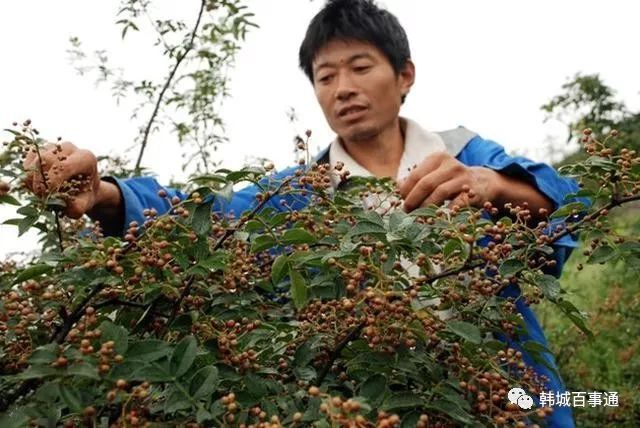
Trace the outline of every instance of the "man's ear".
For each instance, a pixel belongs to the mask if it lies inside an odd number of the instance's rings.
[[[404,68],[400,72],[398,77],[401,91],[403,95],[407,95],[409,92],[415,81],[415,65],[409,57],[406,62]]]

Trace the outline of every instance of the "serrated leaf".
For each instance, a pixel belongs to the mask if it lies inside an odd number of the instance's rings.
[[[124,327],[117,325],[112,322],[107,320],[100,324],[99,329],[102,333],[102,339],[105,341],[114,341],[115,345],[114,348],[117,354],[125,355],[128,347],[128,331]]]
[[[315,237],[310,233],[306,230],[301,228],[295,228],[287,230],[284,234],[282,238],[282,242],[287,245],[296,244],[310,244],[315,242]]]
[[[272,265],[271,272],[271,278],[273,283],[277,284],[283,279],[287,272],[289,263],[288,265],[289,258],[285,255],[279,255],[274,261]]]
[[[592,253],[587,260],[587,264],[594,264],[603,263],[608,261],[615,257],[616,253],[615,249],[607,245],[603,245],[595,249]]]
[[[585,318],[579,310],[572,303],[567,300],[559,299],[554,302],[562,311],[573,323],[577,327],[584,333],[589,337],[593,337],[593,334],[586,325]]]
[[[51,343],[40,347],[33,351],[31,355],[28,360],[29,363],[33,365],[42,364],[48,364],[52,362],[57,358],[58,354],[58,349],[59,345],[56,343]]]
[[[214,199],[208,201],[197,206],[194,211],[191,222],[192,227],[195,233],[200,236],[207,236],[211,229],[211,207]]]
[[[294,304],[297,309],[302,308],[305,304],[307,300],[308,296],[307,284],[303,276],[296,270],[290,269],[289,273],[291,280],[291,296]]]
[[[134,378],[137,379],[150,382],[167,382],[172,381],[173,377],[169,372],[167,367],[166,360],[161,363],[155,362],[144,365],[135,371]]]
[[[218,369],[214,366],[206,366],[197,371],[194,375],[191,380],[189,389],[191,396],[195,399],[205,398],[213,393],[217,387],[219,379],[219,374]]]
[[[164,411],[170,414],[180,410],[186,409],[191,407],[191,403],[188,397],[181,391],[177,389],[173,389],[169,394],[166,400],[165,405]]]
[[[244,382],[246,386],[249,393],[254,397],[258,399],[263,398],[268,392],[264,380],[260,377],[250,372],[244,376]]]
[[[543,292],[546,298],[553,301],[557,298],[560,293],[560,284],[558,280],[554,276],[546,274],[546,275],[537,276],[535,279],[535,283]]]
[[[169,355],[171,350],[165,341],[149,339],[132,343],[130,343],[126,355],[126,359],[144,362],[151,362]]]
[[[516,274],[526,267],[525,266],[524,263],[518,259],[507,259],[500,265],[499,270],[500,275],[504,277],[508,276],[512,276]]]
[[[98,380],[100,379],[97,368],[94,366],[87,363],[82,362],[80,363],[74,364],[68,368],[66,372],[66,376],[71,376],[73,377],[78,376]]]
[[[387,411],[394,410],[414,408],[424,406],[427,402],[417,395],[409,392],[401,392],[390,396],[384,402],[381,407],[382,409]]]
[[[276,240],[270,235],[260,235],[252,240],[251,248],[251,252],[255,253],[263,251],[271,248],[276,245]]]
[[[443,255],[447,258],[451,256],[454,252],[458,250],[462,250],[463,245],[461,241],[457,239],[452,239],[448,240],[443,249]]]
[[[385,376],[379,373],[371,376],[362,383],[359,390],[359,395],[367,399],[367,400],[372,406],[377,407],[383,401],[387,387],[387,380]]]
[[[455,403],[448,400],[436,400],[432,402],[426,407],[438,411],[467,426],[473,424],[473,420],[472,416],[462,409]]]
[[[198,347],[196,338],[193,336],[186,336],[177,344],[170,359],[170,364],[169,368],[171,373],[176,377],[182,376],[190,368],[194,361],[196,356]]]
[[[37,379],[58,374],[58,372],[55,368],[48,366],[32,366],[15,376],[16,378],[24,380],[31,379]]]
[[[446,323],[447,329],[451,331],[457,335],[470,342],[476,344],[480,344],[482,339],[480,329],[476,326],[467,322],[461,321],[450,321]]]
[[[55,267],[45,264],[36,264],[38,265],[31,266],[25,269],[18,274],[14,281],[14,285],[15,284],[37,277],[43,274],[51,272]]]
[[[79,412],[83,409],[81,399],[78,392],[76,388],[66,385],[61,384],[59,388],[60,395],[63,401],[68,407],[72,413]]]

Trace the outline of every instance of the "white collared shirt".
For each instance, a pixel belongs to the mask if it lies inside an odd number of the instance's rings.
[[[421,127],[418,123],[410,119],[400,117],[400,125],[404,131],[404,149],[397,172],[396,180],[399,181],[407,177],[412,168],[430,155],[437,152],[446,151],[446,147],[441,136],[436,133],[430,132]],[[329,160],[331,167],[335,166],[338,162],[342,162],[345,170],[349,171],[351,176],[373,177],[373,174],[353,159],[345,149],[340,139],[337,137],[331,144],[329,150]],[[332,183],[334,190],[340,182],[340,175],[334,171],[331,175]]]

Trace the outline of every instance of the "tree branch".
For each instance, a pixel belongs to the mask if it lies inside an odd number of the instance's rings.
[[[145,129],[134,171],[137,176],[140,172],[140,167],[143,155],[148,142],[149,134],[157,116],[163,99],[166,92],[169,88],[179,67],[190,51],[193,49],[195,37],[199,28],[205,5],[205,0],[201,0],[200,7],[196,22],[192,31],[189,42],[182,54],[178,56],[176,62],[169,75],[157,99],[154,109]]]

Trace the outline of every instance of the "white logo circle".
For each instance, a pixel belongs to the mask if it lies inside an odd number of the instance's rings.
[[[528,410],[532,408],[534,403],[532,398],[528,395],[526,393],[523,388],[516,387],[509,390],[508,394],[508,398],[510,403],[518,405],[521,409]]]

